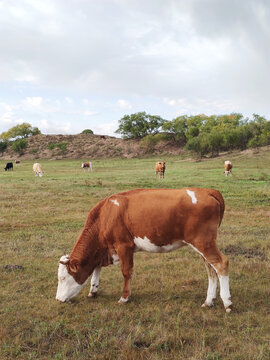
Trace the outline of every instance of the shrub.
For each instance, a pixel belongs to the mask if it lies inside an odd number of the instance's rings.
[[[52,150],[56,148],[58,148],[62,154],[63,153],[67,150],[67,143],[65,142],[61,142],[59,143],[52,143],[48,144],[47,148],[50,150]]]
[[[8,141],[4,140],[0,140],[0,152],[3,154],[7,148],[8,146]]]
[[[83,130],[81,134],[94,134],[94,132],[90,129],[87,129]]]
[[[12,150],[20,154],[20,155],[24,153],[24,151],[28,146],[28,141],[25,139],[19,139],[15,141],[14,141],[11,146]]]

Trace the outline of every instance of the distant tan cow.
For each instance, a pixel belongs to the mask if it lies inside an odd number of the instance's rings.
[[[155,170],[156,178],[158,174],[159,176],[159,178],[164,178],[165,168],[166,170],[165,162],[157,162],[155,166]]]
[[[35,174],[35,176],[43,177],[41,176],[43,176],[43,172],[40,164],[38,163],[34,163],[33,166],[33,170]]]
[[[232,175],[232,164],[231,162],[227,160],[227,162],[226,160],[224,164],[225,172],[224,170],[225,176],[226,176],[230,175],[228,174]]]

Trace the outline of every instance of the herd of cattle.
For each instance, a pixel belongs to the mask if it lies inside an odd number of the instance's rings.
[[[160,161],[156,163],[155,167],[155,171],[156,177],[159,176],[159,178],[164,178],[165,171],[166,167],[166,163],[162,161]],[[232,175],[232,164],[231,162],[227,160],[224,164],[225,172],[224,170],[225,176]],[[43,176],[43,172],[40,164],[38,163],[34,163],[33,168],[36,177],[37,176],[41,177]],[[85,169],[88,169],[88,171],[92,171],[92,164],[89,160],[89,162],[85,162],[81,164],[81,168],[85,171]],[[12,162],[8,162],[5,167],[4,170],[6,171],[13,170],[13,164]],[[20,160],[15,160],[15,165],[20,164]]]

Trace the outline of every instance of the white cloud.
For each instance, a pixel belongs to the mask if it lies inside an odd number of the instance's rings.
[[[117,102],[117,105],[122,109],[132,109],[132,105],[127,101],[123,99],[119,99]]]
[[[52,101],[49,99],[43,99],[43,97],[37,96],[33,97],[26,97],[22,102],[22,106],[26,108],[31,111],[31,110],[35,110],[41,112],[43,112],[56,113],[60,111],[60,101],[56,99]]]
[[[47,119],[42,119],[40,123],[40,129],[42,133],[51,134],[68,134],[72,133],[72,124],[69,122],[57,122],[51,121]]]
[[[105,135],[114,136],[114,137],[116,136],[115,132],[118,127],[118,123],[117,121],[113,121],[107,123],[101,124],[98,126],[94,126],[91,128],[94,132],[96,134]]]
[[[91,116],[99,114],[97,113],[99,112],[87,110],[82,113],[86,116]]]
[[[30,108],[38,108],[40,109],[42,107],[43,103],[43,98],[41,97],[26,97],[25,101],[24,101],[26,106],[28,106]]]
[[[70,97],[65,97],[65,101],[70,104],[74,103],[73,102],[73,99]]]

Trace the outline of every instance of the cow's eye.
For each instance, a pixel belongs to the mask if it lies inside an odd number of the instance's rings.
[[[64,281],[65,279],[65,277],[60,277],[60,281]]]

